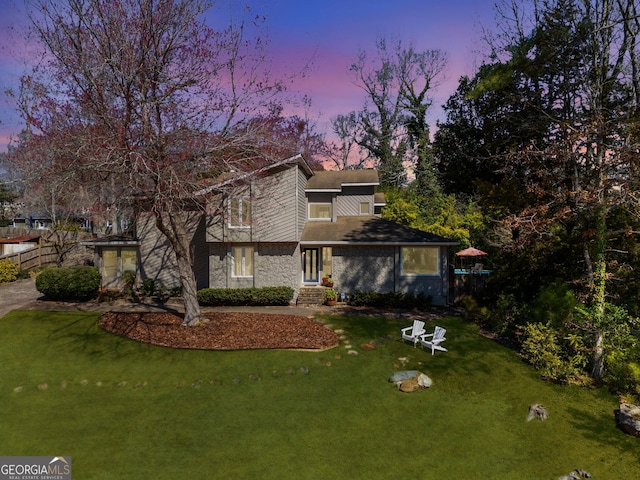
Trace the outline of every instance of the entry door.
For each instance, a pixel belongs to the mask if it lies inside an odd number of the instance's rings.
[[[304,248],[302,253],[303,259],[304,282],[319,282],[319,248]]]

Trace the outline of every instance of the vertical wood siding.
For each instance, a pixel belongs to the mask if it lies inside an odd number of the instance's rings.
[[[140,256],[140,276],[142,280],[151,279],[161,284],[168,289],[180,285],[180,281],[174,253],[167,239],[155,226],[155,218],[148,214],[142,214],[137,221],[137,235],[140,240],[139,252]],[[193,235],[191,244],[194,255],[194,271],[198,288],[202,288],[207,285],[209,280],[208,265],[205,259],[208,249],[206,245],[204,215],[196,213],[185,216],[189,231]]]

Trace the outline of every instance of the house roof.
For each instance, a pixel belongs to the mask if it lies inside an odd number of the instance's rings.
[[[375,186],[379,185],[378,171],[367,168],[366,170],[351,170],[329,171],[322,171],[314,172],[314,176],[309,179],[305,190],[308,192],[340,192],[343,186]]]
[[[301,238],[301,244],[321,244],[325,245],[338,244],[416,245],[437,245],[441,246],[458,245],[455,241],[373,216],[346,216],[338,217],[336,222],[307,222]]]
[[[240,184],[267,172],[283,167],[297,164],[310,176],[314,174],[310,167],[301,154],[270,164],[250,172],[227,172],[220,175],[217,179],[216,183],[205,188],[195,193],[196,196],[205,195],[231,185]]]
[[[386,205],[386,201],[385,194],[381,192],[378,192],[374,194],[374,205],[381,206],[382,206]]]
[[[81,241],[80,244],[84,246],[140,246],[140,241],[131,237],[127,235],[111,235],[109,236],[101,237],[90,240],[85,241]]]
[[[16,244],[26,242],[32,242],[36,241],[40,239],[40,235],[22,235],[24,236],[19,236],[8,238],[0,238],[0,244]]]

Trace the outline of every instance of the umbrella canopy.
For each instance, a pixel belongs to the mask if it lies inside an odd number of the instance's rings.
[[[455,253],[456,256],[463,257],[469,257],[482,256],[487,255],[487,253],[473,247],[470,247]]]

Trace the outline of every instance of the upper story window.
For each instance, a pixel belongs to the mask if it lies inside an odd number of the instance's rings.
[[[439,247],[422,247],[403,247],[401,252],[402,258],[402,275],[438,275],[440,270],[439,267]]]
[[[309,220],[322,220],[331,221],[332,217],[332,203],[309,203]]]
[[[369,215],[370,213],[370,206],[369,202],[361,202],[360,205],[360,211],[359,209],[360,215]]]
[[[231,197],[229,200],[229,226],[238,228],[242,227],[246,228],[250,227],[251,211],[250,203],[248,199],[240,197]]]

